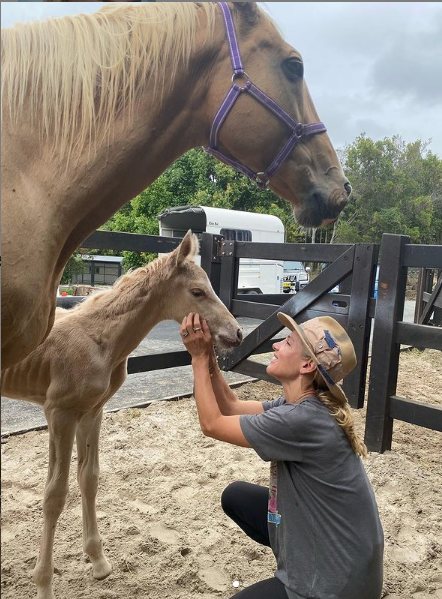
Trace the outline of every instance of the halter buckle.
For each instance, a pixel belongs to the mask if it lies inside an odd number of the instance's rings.
[[[301,123],[297,123],[297,126],[296,124],[294,132],[300,140],[302,138],[304,134],[304,125]]]
[[[265,189],[268,188],[269,184],[269,179],[264,171],[260,171],[262,172],[257,172],[254,179],[256,183],[261,189]]]

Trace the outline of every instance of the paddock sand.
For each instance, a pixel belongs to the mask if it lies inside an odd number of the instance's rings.
[[[113,565],[113,573],[104,581],[94,581],[82,553],[80,498],[73,468],[71,474],[71,490],[56,533],[54,586],[57,599],[127,599],[135,597],[157,599],[227,599],[235,594],[234,581],[239,581],[240,588],[272,575],[274,562],[271,552],[249,540],[222,514],[218,499],[225,485],[237,478],[266,485],[269,469],[252,450],[234,447],[206,438],[200,433],[193,398],[177,401],[156,403],[145,409],[130,409],[106,415],[103,428],[101,454],[101,475],[98,499],[98,517],[106,552]],[[440,433],[396,422],[392,450],[382,455],[371,453],[365,464],[377,496],[386,539],[384,597],[391,599],[411,599],[442,598],[441,471],[440,461],[442,442]],[[7,599],[24,599],[35,597],[35,589],[31,581],[31,570],[35,563],[42,520],[41,503],[47,464],[47,432],[41,431],[10,438],[2,448],[3,493],[2,558],[2,598]],[[440,353],[433,351],[413,352],[402,355],[399,395],[441,404],[442,368]],[[242,399],[263,399],[277,396],[280,388],[267,382],[244,384],[237,390]],[[355,411],[358,429],[363,431],[365,411]]]

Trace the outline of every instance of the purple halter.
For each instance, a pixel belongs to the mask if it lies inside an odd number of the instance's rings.
[[[303,139],[311,135],[327,131],[325,125],[321,122],[306,124],[298,123],[273,100],[260,89],[254,85],[243,68],[231,12],[226,2],[218,2],[223,14],[230,50],[233,71],[231,88],[226,95],[215,117],[211,128],[209,146],[204,148],[209,153],[236,169],[255,181],[260,188],[267,188],[269,180],[286,159],[296,145]],[[285,123],[288,128],[292,132],[288,140],[271,163],[264,171],[256,172],[233,158],[226,155],[217,149],[219,131],[230,111],[241,93],[248,93]],[[241,79],[243,84],[239,85],[234,80]]]

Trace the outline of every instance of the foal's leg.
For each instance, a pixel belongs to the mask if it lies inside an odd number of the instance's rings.
[[[68,478],[73,442],[77,423],[75,418],[68,412],[57,409],[45,410],[49,432],[49,465],[43,505],[44,522],[39,555],[33,574],[33,580],[37,587],[37,599],[54,599],[52,587],[53,569],[53,544],[56,524],[64,506],[68,488]]]
[[[99,435],[103,411],[101,410],[97,413],[86,413],[79,422],[77,430],[78,472],[77,478],[81,490],[83,519],[83,542],[84,550],[90,558],[93,570],[93,574],[96,579],[102,579],[108,576],[112,569],[103,552],[101,539],[97,526],[95,501],[97,492],[99,473]]]

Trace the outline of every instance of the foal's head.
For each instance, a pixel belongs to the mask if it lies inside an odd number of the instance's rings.
[[[214,292],[208,276],[203,269],[194,262],[194,258],[198,252],[199,248],[197,237],[189,230],[180,245],[168,255],[164,266],[168,269],[169,294],[165,300],[167,306],[168,318],[173,319],[181,323],[182,319],[190,312],[197,312],[206,319],[216,346],[222,348],[226,348],[239,345],[242,340],[242,333],[238,323]]]

